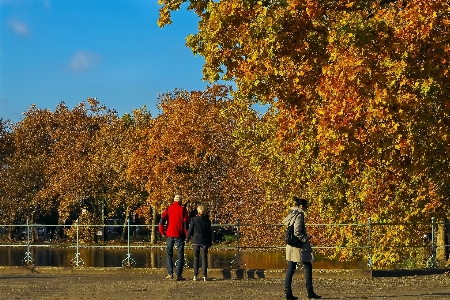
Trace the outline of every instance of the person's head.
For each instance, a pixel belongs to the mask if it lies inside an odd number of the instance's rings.
[[[180,195],[175,195],[174,200],[175,202],[179,202],[181,205],[182,200],[182,196]]]
[[[293,197],[293,198],[295,205],[296,206],[302,208],[304,210],[306,210],[308,208],[308,204],[307,200],[303,199],[304,198],[299,198],[296,196]]]
[[[205,208],[203,205],[198,205],[197,208],[197,213],[200,215],[204,215],[206,213]]]

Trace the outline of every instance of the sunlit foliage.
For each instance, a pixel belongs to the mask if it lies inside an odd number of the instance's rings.
[[[181,193],[184,197],[184,201],[193,204],[204,203],[208,205],[211,214],[215,215],[223,201],[222,189],[224,180],[227,176],[227,171],[235,162],[235,153],[232,147],[233,141],[231,134],[234,125],[234,121],[224,118],[221,114],[221,110],[230,101],[227,88],[219,86],[209,87],[205,92],[190,92],[179,90],[160,96],[159,108],[162,113],[154,119],[145,136],[139,143],[139,148],[135,152],[130,166],[128,170],[128,178],[137,184],[145,187],[149,194],[148,201],[157,207],[164,207],[171,203],[175,193]]]
[[[25,113],[24,120],[11,126],[11,131],[3,131],[2,138],[2,143],[1,194],[2,199],[1,203],[2,219],[10,224],[17,222],[25,224],[27,219],[31,221],[38,221],[43,217],[50,213],[54,206],[53,198],[43,202],[39,201],[38,193],[46,186],[46,180],[44,174],[44,170],[50,156],[50,152],[49,148],[51,144],[50,135],[50,129],[51,113],[45,110],[41,110],[33,106]]]
[[[134,184],[126,180],[126,170],[129,158],[138,144],[140,130],[148,125],[151,115],[144,109],[134,111],[132,115],[128,115],[118,118],[115,112],[107,109],[95,99],[89,97],[86,102],[81,103],[71,110],[63,103],[59,104],[54,112],[39,109],[32,105],[24,115],[24,119],[8,130],[7,123],[2,123],[1,144],[2,179],[0,188],[2,219],[6,224],[19,223],[19,224],[44,222],[50,219],[61,224],[70,224],[76,220],[82,211],[86,212],[80,223],[88,220],[100,225],[102,217],[116,215],[126,220],[131,209],[135,209],[146,200],[145,190],[137,190]],[[90,241],[96,240],[95,233],[90,232]]]
[[[187,37],[187,44],[193,52],[205,57],[204,78],[213,81],[222,79],[235,81],[239,101],[269,103],[272,107],[265,117],[250,125],[252,130],[241,131],[240,144],[252,161],[257,176],[273,184],[272,195],[284,187],[314,201],[309,218],[312,223],[365,223],[370,216],[375,223],[398,222],[429,222],[432,215],[441,219],[449,209],[449,154],[448,148],[450,96],[449,64],[450,60],[450,8],[447,0],[384,1],[254,0],[158,0],[161,6],[159,26],[170,24],[170,12],[180,8],[183,3],[199,17],[199,32]],[[367,231],[347,228],[320,233],[322,240],[338,246],[354,246],[366,243]],[[396,246],[401,242],[406,245],[418,245],[419,231],[386,231],[377,236],[383,245]],[[380,249],[375,249],[375,263],[389,264],[400,257],[398,248]],[[353,257],[352,250],[340,252],[341,258]],[[264,171],[267,161],[270,167]]]
[[[93,165],[97,168],[96,172],[102,181],[103,191],[103,196],[105,200],[106,210],[106,215],[110,217],[122,215],[125,222],[132,210],[137,208],[145,202],[147,196],[145,190],[137,189],[135,185],[126,179],[126,172],[131,157],[138,148],[140,142],[152,119],[151,114],[144,108],[135,110],[130,114],[126,114],[120,118],[116,118],[107,123],[103,124],[94,143],[95,151],[95,155],[93,159]]]
[[[83,223],[101,223],[101,216],[121,216],[125,220],[134,209],[146,215],[147,222],[171,202],[175,193],[181,193],[189,209],[200,203],[207,205],[212,221],[223,223],[241,223],[244,245],[265,246],[282,244],[282,229],[265,225],[279,223],[289,207],[292,195],[307,198],[311,203],[307,216],[309,224],[331,223],[350,224],[333,227],[314,227],[310,229],[315,244],[338,249],[322,251],[328,255],[350,260],[368,251],[361,249],[368,241],[368,218],[374,224],[411,224],[377,227],[371,232],[373,261],[377,266],[392,265],[416,254],[398,246],[418,246],[432,216],[442,220],[449,211],[450,178],[448,137],[450,132],[450,10],[448,0],[385,1],[277,0],[158,0],[161,6],[159,26],[170,24],[170,13],[183,6],[199,16],[199,31],[187,37],[187,44],[194,53],[205,57],[204,76],[208,81],[233,80],[237,90],[215,84],[202,91],[177,90],[159,96],[160,114],[154,118],[143,108],[120,117],[91,97],[70,110],[63,102],[53,112],[31,106],[18,124],[0,121],[0,218],[4,223],[46,220],[48,216],[56,217],[60,224],[71,224],[77,219]],[[260,115],[252,108],[255,103],[267,104],[268,110]],[[89,242],[96,239],[93,230],[82,237]],[[73,238],[73,230],[66,233]]]

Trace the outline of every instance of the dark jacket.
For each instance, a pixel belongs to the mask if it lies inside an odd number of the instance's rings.
[[[186,241],[189,241],[192,237],[192,245],[196,245],[211,246],[212,244],[212,234],[211,221],[209,220],[209,216],[205,215],[197,215],[196,217],[192,218],[190,223]]]
[[[189,224],[189,215],[185,207],[180,204],[180,203],[176,201],[166,209],[163,211],[159,225],[159,231],[161,235],[166,236],[172,238],[180,238],[184,239],[187,233],[187,229]],[[164,225],[168,225],[165,230]]]

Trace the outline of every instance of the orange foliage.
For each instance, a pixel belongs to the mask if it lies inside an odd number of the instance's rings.
[[[238,88],[236,96],[244,101],[268,103],[272,105],[266,115],[251,125],[243,121],[240,126],[254,129],[240,135],[238,142],[262,182],[270,182],[267,192],[272,195],[282,195],[286,198],[292,193],[301,194],[315,202],[310,217],[316,222],[353,222],[366,223],[369,216],[376,222],[429,221],[431,216],[443,218],[448,210],[449,170],[448,138],[450,131],[450,79],[448,70],[450,59],[450,9],[447,0],[385,1],[328,1],[316,0],[256,1],[224,0],[211,2],[207,0],[176,1],[176,9],[184,1],[200,17],[199,32],[186,38],[193,52],[205,57],[204,78],[214,81],[219,79],[234,80]],[[330,240],[336,245],[356,246],[366,243],[366,231],[336,235],[333,229],[322,234],[323,242]],[[385,238],[394,244],[401,240],[418,245],[418,232],[413,230],[408,233],[389,231]],[[376,257],[380,264],[389,264],[398,253],[394,249]],[[163,12],[175,9],[171,0],[160,0]]]

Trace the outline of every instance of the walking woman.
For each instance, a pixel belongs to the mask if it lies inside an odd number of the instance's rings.
[[[199,259],[201,250],[202,248],[202,262],[203,280],[207,282],[208,255],[208,251],[212,244],[212,233],[211,222],[208,215],[206,213],[204,206],[200,205],[197,208],[197,216],[193,217],[191,220],[186,240],[188,242],[192,237],[192,244],[194,255],[194,275],[193,280],[196,281],[198,280],[199,268]]]
[[[285,292],[286,299],[298,299],[298,297],[294,296],[292,292],[292,279],[296,269],[297,263],[301,262],[305,271],[305,276],[307,295],[308,299],[318,299],[322,297],[314,293],[312,281],[312,251],[306,231],[304,219],[304,211],[307,209],[308,205],[307,201],[294,196],[294,206],[283,220],[283,224],[287,226],[294,224],[294,235],[300,239],[303,242],[300,248],[289,245],[286,245],[286,259],[288,262],[288,267],[286,273],[284,290]]]

